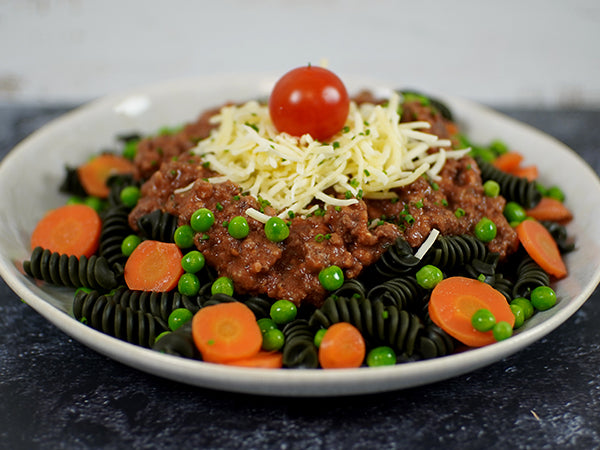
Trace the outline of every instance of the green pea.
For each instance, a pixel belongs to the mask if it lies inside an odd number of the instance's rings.
[[[500,321],[493,326],[492,332],[494,337],[497,341],[501,341],[506,339],[512,336],[513,329],[509,323],[505,321]]]
[[[519,204],[513,201],[508,201],[504,208],[503,213],[508,222],[521,223],[527,216],[526,210]]]
[[[494,222],[488,218],[484,217],[475,225],[474,232],[475,236],[482,242],[489,242],[495,238],[497,233],[497,229]]]
[[[209,230],[215,221],[215,217],[213,213],[209,209],[205,208],[200,208],[193,213],[190,219],[190,224],[193,230],[197,232],[204,232]]]
[[[216,279],[213,283],[211,287],[211,294],[222,293],[233,297],[234,291],[234,287],[233,280],[227,277],[223,276]]]
[[[159,341],[159,339],[160,339],[165,336],[171,333],[171,331],[165,331],[156,336],[156,337],[154,341],[155,343]]]
[[[281,330],[277,329],[272,329],[263,334],[262,348],[267,351],[275,351],[280,350],[283,346],[285,342],[285,338],[284,334]]]
[[[496,324],[496,320],[493,314],[490,310],[484,308],[476,311],[471,318],[471,323],[473,327],[478,331],[485,332],[492,330]]]
[[[385,346],[381,346],[371,349],[367,355],[366,362],[369,367],[385,366],[397,364],[396,355],[394,351],[391,347]]]
[[[552,308],[556,304],[557,300],[556,294],[554,290],[547,286],[537,286],[531,293],[531,302],[534,308],[540,311],[543,311]]]
[[[99,212],[103,209],[105,204],[103,200],[97,197],[93,196],[88,196],[82,201],[85,205],[89,206],[98,212]]]
[[[280,242],[284,240],[289,236],[290,232],[289,226],[287,224],[284,220],[278,217],[272,217],[265,223],[264,230],[265,234],[268,239],[273,242]]]
[[[133,208],[137,204],[139,199],[141,195],[140,189],[136,186],[126,186],[120,193],[120,199],[123,204],[128,207]]]
[[[548,188],[546,192],[546,195],[559,201],[562,202],[565,200],[565,195],[561,188],[557,186],[553,186],[549,188]]]
[[[188,225],[182,225],[177,228],[174,233],[174,241],[177,246],[184,249],[192,247],[194,243],[194,230]]]
[[[335,265],[333,265],[328,267],[321,270],[318,276],[318,278],[323,288],[329,291],[333,291],[340,288],[344,282],[344,277],[342,269]]]
[[[242,239],[246,237],[249,233],[249,226],[247,221],[244,217],[240,216],[235,216],[237,217],[232,218],[228,225],[228,231],[231,236],[237,239]]]
[[[70,196],[66,203],[68,205],[76,204],[80,204],[84,203],[84,201],[81,197],[77,196]]]
[[[433,265],[424,265],[416,274],[416,279],[418,284],[425,289],[433,289],[439,282],[443,280],[443,274],[441,270],[437,267]]]
[[[187,296],[194,296],[198,294],[200,287],[200,282],[198,278],[195,274],[191,273],[184,273],[180,278],[178,282],[178,290],[180,294]]]
[[[515,317],[514,328],[518,328],[522,326],[525,320],[525,313],[522,307],[517,304],[511,303],[510,306],[512,312]]]
[[[498,139],[495,139],[490,143],[489,147],[495,154],[500,155],[508,152],[509,148],[506,143]]]
[[[323,328],[321,329],[320,329],[315,333],[314,340],[314,344],[317,348],[320,347],[322,341],[327,329]]]
[[[547,194],[547,188],[538,182],[534,182],[536,183],[534,185],[536,189],[542,196],[546,196]]]
[[[258,324],[262,334],[264,335],[267,331],[271,330],[276,329],[278,328],[276,323],[270,318],[262,318],[258,320],[257,321],[257,325]]]
[[[527,299],[523,297],[517,297],[510,302],[511,306],[512,304],[520,306],[523,310],[524,315],[524,319],[527,320],[532,316],[534,312],[534,308],[530,301],[530,300]]]
[[[196,250],[192,250],[184,255],[181,261],[181,265],[185,272],[195,273],[203,269],[205,263],[205,259],[202,253]]]
[[[296,318],[297,313],[297,309],[296,305],[292,302],[288,300],[283,299],[275,301],[270,309],[270,315],[272,319],[276,324],[280,325],[288,323],[292,321]]]
[[[126,256],[130,256],[135,249],[141,242],[141,237],[132,234],[124,238],[121,245],[121,252]]]
[[[487,180],[483,185],[484,190],[484,194],[488,197],[497,197],[500,193],[500,186],[496,181],[492,180]]]
[[[174,331],[181,327],[183,325],[191,320],[194,314],[189,310],[185,308],[177,308],[170,313],[168,319],[168,325],[171,330]]]
[[[122,155],[126,158],[132,160],[134,159],[137,153],[137,148],[139,141],[140,140],[134,139],[126,142],[124,147],[123,150]]]

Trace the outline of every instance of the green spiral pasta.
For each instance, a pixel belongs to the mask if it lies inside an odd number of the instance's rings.
[[[515,201],[527,209],[531,208],[538,204],[542,197],[536,186],[535,182],[531,182],[525,178],[521,178],[502,171],[494,166],[490,163],[486,162],[480,158],[476,158],[477,163],[481,171],[482,181],[493,180],[497,182],[500,186],[500,194],[509,201]]]
[[[109,206],[102,214],[102,224],[98,255],[106,258],[110,266],[116,263],[124,265],[127,258],[122,252],[122,242],[128,236],[134,232],[129,225],[128,219],[129,209],[123,205]]]
[[[167,322],[149,313],[122,306],[109,296],[101,294],[96,291],[91,292],[79,291],[75,296],[73,304],[73,314],[75,318],[95,329],[121,340],[148,348],[154,344],[156,337],[161,333],[168,330]]]
[[[69,256],[38,247],[36,247],[31,254],[30,259],[23,262],[24,271],[31,277],[56,285],[71,287],[81,287],[110,290],[116,287],[120,284],[122,276],[122,268],[118,265],[110,266],[106,258],[94,255],[88,258],[83,255],[78,259],[75,255]]]
[[[171,243],[174,242],[174,233],[178,226],[178,217],[169,213],[164,212],[158,209],[139,218],[137,224],[142,235],[148,239]]]
[[[314,332],[306,319],[297,319],[285,325],[282,331],[285,337],[285,342],[282,349],[283,355],[283,366],[289,368],[317,368],[319,365],[317,348],[314,343]]]

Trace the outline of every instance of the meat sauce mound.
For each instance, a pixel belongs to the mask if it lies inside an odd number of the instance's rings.
[[[298,305],[306,302],[319,307],[328,294],[318,281],[318,274],[324,267],[339,265],[347,279],[357,277],[365,267],[374,263],[401,236],[413,247],[421,245],[434,227],[444,235],[472,234],[473,227],[483,216],[495,221],[498,230],[496,238],[488,244],[489,249],[505,257],[516,250],[518,242],[517,236],[502,214],[505,202],[502,197],[490,198],[484,195],[479,168],[473,158],[465,157],[459,160],[448,160],[440,174],[441,179],[434,182],[422,177],[410,185],[397,190],[398,201],[364,199],[353,205],[341,208],[327,207],[321,214],[290,219],[290,236],[279,244],[268,240],[263,229],[264,225],[245,213],[250,207],[272,216],[278,214],[275,210],[242,191],[241,187],[231,182],[213,184],[205,180],[216,174],[203,166],[199,157],[188,152],[198,140],[208,136],[212,127],[208,119],[218,110],[211,110],[200,116],[196,122],[189,124],[177,134],[146,139],[140,144],[135,162],[141,178],[147,180],[142,187],[142,197],[128,219],[135,230],[139,218],[157,209],[178,216],[180,225],[188,223],[192,214],[199,208],[208,208],[215,214],[215,224],[205,233],[196,233],[195,245],[204,255],[207,263],[216,269],[218,275],[231,277],[238,293],[289,299]],[[428,109],[414,104],[411,109],[412,120],[429,120],[437,134],[445,138],[452,135],[453,124]],[[245,216],[251,230],[246,238],[236,239],[229,235],[226,224],[235,216]],[[465,214],[454,214],[460,207]]]

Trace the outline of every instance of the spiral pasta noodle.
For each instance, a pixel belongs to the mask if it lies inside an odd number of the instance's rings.
[[[181,294],[177,291],[162,292],[158,292],[131,290],[125,287],[119,287],[110,296],[111,300],[124,307],[130,308],[136,311],[140,311],[144,313],[148,313],[160,318],[166,322],[171,314],[175,309],[184,308],[189,310],[193,313],[197,312],[200,308],[201,301],[199,297],[189,297]]]
[[[75,318],[85,323],[92,328],[119,339],[148,348],[153,345],[157,336],[168,329],[167,322],[149,313],[122,306],[108,295],[103,295],[96,291],[89,292],[79,291],[75,296],[73,304],[73,314]]]
[[[532,290],[539,286],[549,286],[550,282],[549,275],[534,261],[529,256],[525,256],[516,269],[517,278],[512,291],[513,297],[529,297]]]
[[[461,270],[462,267],[474,260],[479,260],[483,261],[487,258],[488,252],[487,248],[484,243],[475,237],[470,235],[450,235],[448,236],[439,236],[436,240],[423,259],[423,264],[431,264],[441,269],[456,270]]]
[[[391,305],[396,306],[401,309],[415,312],[423,306],[427,301],[427,297],[424,289],[419,286],[414,276],[406,276],[391,279],[373,287],[368,292],[367,297],[373,301],[380,301],[385,305]]]
[[[515,201],[527,209],[533,207],[538,204],[542,197],[534,182],[531,182],[525,178],[521,178],[502,171],[498,169],[491,164],[482,160],[481,158],[476,158],[477,163],[481,171],[481,176],[483,181],[492,180],[496,181],[500,186],[500,194],[509,201]]]
[[[105,257],[110,265],[117,264],[125,265],[127,257],[122,252],[122,242],[128,236],[134,232],[129,225],[128,219],[129,209],[123,205],[109,206],[102,214],[102,227],[100,236],[99,251],[99,255]]]
[[[146,238],[170,243],[174,242],[174,233],[178,226],[178,217],[158,209],[139,218],[137,224],[142,234]]]
[[[304,319],[297,319],[285,325],[282,331],[285,337],[285,342],[282,350],[283,354],[283,366],[289,368],[317,368],[319,365],[317,348],[314,343],[314,334],[308,321]]]
[[[375,262],[370,270],[385,278],[392,278],[412,271],[421,264],[421,260],[414,256],[413,250],[404,238],[398,238],[382,255],[379,260]]]
[[[162,334],[152,345],[152,349],[166,354],[189,358],[200,359],[201,357],[193,341],[191,327],[191,321],[189,321],[176,330]]]
[[[69,256],[38,247],[33,250],[29,260],[23,262],[24,271],[34,278],[56,285],[70,287],[84,287],[94,289],[104,289],[109,290],[118,286],[122,276],[122,269],[117,266],[111,267],[105,257],[93,255],[88,258],[83,255],[78,259],[75,255]]]
[[[309,324],[315,328],[328,328],[331,324],[339,322],[347,322],[355,326],[372,345],[389,345],[398,353],[403,353],[408,356],[412,356],[417,348],[419,334],[424,326],[418,315],[401,309],[393,305],[386,306],[380,301],[373,302],[368,299],[361,299],[329,296],[322,307],[316,310],[309,319]]]

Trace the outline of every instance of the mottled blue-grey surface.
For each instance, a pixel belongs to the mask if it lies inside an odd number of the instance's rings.
[[[66,336],[18,299],[2,281],[0,286],[0,449],[41,448],[279,448],[283,449],[376,448],[600,448],[600,294],[598,290],[572,318],[545,338],[517,354],[481,370],[443,382],[422,387],[376,395],[327,399],[281,399],[226,393],[191,387],[142,373],[99,355]],[[600,173],[600,112],[508,110],[508,114],[546,131],[576,150]],[[0,106],[0,149],[2,157],[21,139],[69,107]]]

